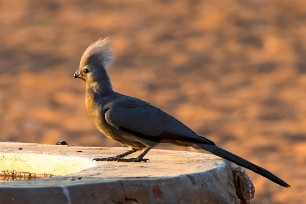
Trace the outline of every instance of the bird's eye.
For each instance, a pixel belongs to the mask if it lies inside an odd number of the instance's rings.
[[[89,71],[86,67],[84,70],[83,68],[83,73],[88,73]]]

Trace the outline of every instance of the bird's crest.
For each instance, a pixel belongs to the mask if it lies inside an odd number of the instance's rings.
[[[80,65],[80,69],[87,65],[93,56],[97,57],[97,60],[98,58],[100,64],[103,65],[104,68],[106,68],[110,67],[113,62],[114,59],[113,50],[110,44],[111,41],[109,37],[105,37],[107,38],[97,40],[97,41],[93,43],[86,49],[81,58]]]

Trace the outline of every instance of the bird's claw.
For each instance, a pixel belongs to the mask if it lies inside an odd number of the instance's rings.
[[[145,162],[149,161],[149,159],[143,158],[124,158],[112,157],[109,157],[105,158],[95,158],[92,160],[97,161],[110,161],[125,162]]]
[[[117,162],[145,162],[149,161],[149,159],[141,158],[119,158],[118,157]]]
[[[95,158],[92,160],[97,161],[116,161],[120,158],[116,157],[108,157],[106,158]]]

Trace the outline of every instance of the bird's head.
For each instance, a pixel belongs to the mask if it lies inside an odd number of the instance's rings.
[[[85,81],[92,77],[100,75],[101,69],[105,69],[107,68],[112,64],[113,60],[113,50],[110,44],[110,38],[106,38],[97,40],[97,41],[93,43],[86,49],[81,58],[80,63],[79,70],[77,70],[74,74],[74,78],[79,78]]]

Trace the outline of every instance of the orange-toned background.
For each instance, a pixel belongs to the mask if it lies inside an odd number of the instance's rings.
[[[72,145],[110,146],[119,144],[103,138],[88,117],[84,105],[84,83],[72,77],[84,49],[93,41],[101,37],[110,36],[116,52],[116,62],[109,71],[115,90],[144,99],[175,116],[200,134],[206,136],[221,146],[273,171],[292,185],[291,189],[284,189],[253,173],[249,173],[256,187],[256,196],[253,203],[303,203],[306,195],[306,47],[306,2],[297,0],[270,0],[184,1],[147,0],[107,1],[38,0],[16,1],[2,0],[0,7],[0,141],[32,142],[52,144],[59,140],[65,140]]]

